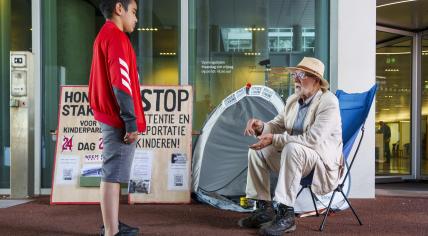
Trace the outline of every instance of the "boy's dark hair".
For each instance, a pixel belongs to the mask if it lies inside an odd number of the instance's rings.
[[[126,11],[128,11],[128,6],[131,2],[133,0],[101,0],[101,2],[99,6],[101,12],[106,19],[108,19],[112,18],[113,14],[113,12],[117,3],[121,3]]]

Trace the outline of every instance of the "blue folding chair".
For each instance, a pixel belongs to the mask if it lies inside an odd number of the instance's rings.
[[[343,191],[343,187],[345,182],[349,176],[350,171],[352,167],[364,136],[364,124],[369,112],[377,89],[377,85],[374,85],[369,91],[361,93],[347,93],[342,90],[337,90],[336,95],[339,101],[340,113],[341,114],[342,126],[343,154],[345,160],[348,160],[349,155],[358,135],[361,129],[361,135],[358,144],[343,180],[333,192],[333,193],[321,224],[319,230],[323,231],[327,218],[331,209],[331,205],[337,192],[341,193],[357,219],[360,225],[362,225],[362,223]],[[303,189],[308,188],[311,194],[317,217],[319,215],[317,207],[316,208],[314,193],[312,192],[311,185],[313,177],[313,171],[307,176],[301,179],[301,185],[302,187],[298,193],[297,198],[303,190]]]

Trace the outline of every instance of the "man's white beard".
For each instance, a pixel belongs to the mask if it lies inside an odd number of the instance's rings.
[[[298,87],[296,84],[295,89],[295,94],[299,96],[300,97],[307,97],[307,94],[309,94],[309,91],[305,88],[303,88],[303,87],[299,85]]]

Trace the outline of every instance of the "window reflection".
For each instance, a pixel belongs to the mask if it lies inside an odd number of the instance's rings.
[[[180,0],[138,0],[139,11],[137,12],[138,16],[137,30],[129,36],[130,37],[135,49],[137,57],[140,76],[143,85],[179,85],[179,62],[180,54],[179,50],[180,39]]]
[[[318,56],[323,48],[316,47],[317,37],[316,32],[324,32],[320,29],[316,30],[320,21],[314,19],[323,19],[319,16],[328,14],[317,9],[317,1],[313,0],[306,1],[294,0],[287,1],[237,0],[194,0],[189,3],[195,13],[190,29],[191,35],[190,39],[191,81],[195,88],[195,110],[199,111],[194,115],[194,129],[199,130],[210,112],[229,94],[242,87],[248,82],[254,85],[265,85],[271,87],[285,99],[293,92],[293,85],[284,67],[295,65],[305,56]]]
[[[221,31],[222,40],[223,40],[222,44],[225,52],[253,52],[253,38],[252,31],[264,31],[264,28],[222,28]],[[268,48],[269,52],[289,52],[293,51],[293,28],[268,28],[268,37],[269,43]],[[303,44],[302,51],[309,51],[313,53],[315,49],[315,28],[304,28],[301,36],[303,40]]]

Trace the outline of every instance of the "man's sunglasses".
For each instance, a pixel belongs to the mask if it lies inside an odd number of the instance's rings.
[[[304,80],[306,77],[306,73],[302,71],[298,72],[295,72],[291,73],[291,78],[294,79]]]

